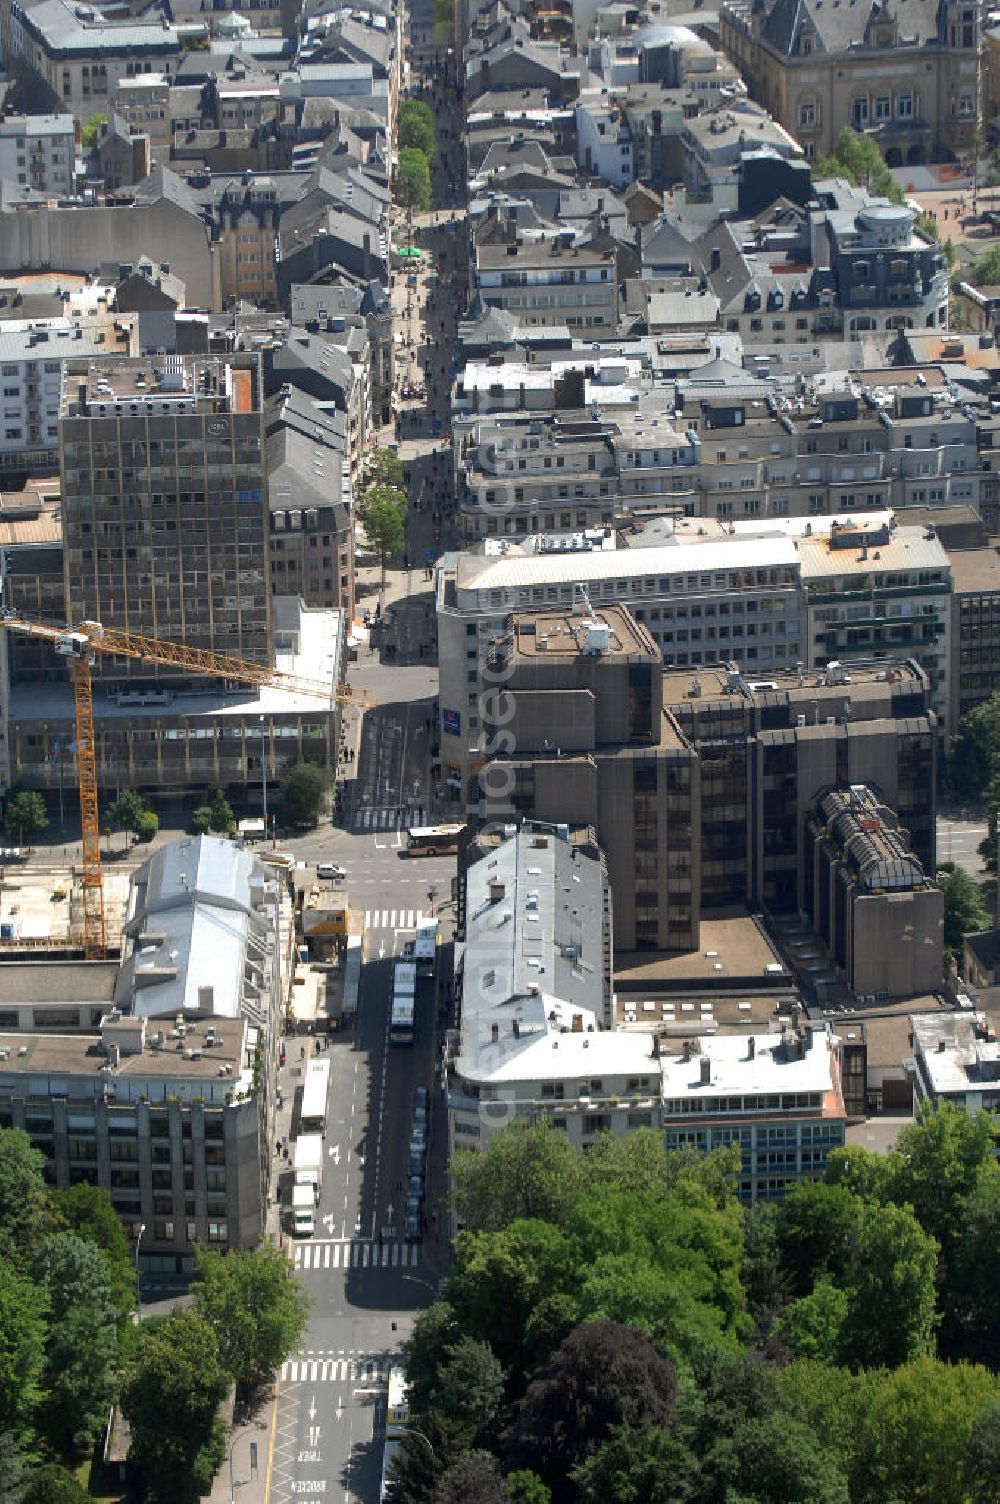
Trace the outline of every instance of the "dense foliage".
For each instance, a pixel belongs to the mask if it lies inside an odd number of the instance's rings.
[[[741,1208],[734,1197],[737,1153],[669,1154],[652,1131],[601,1140],[583,1155],[551,1127],[517,1125],[496,1138],[486,1153],[456,1156],[454,1205],[461,1221],[456,1262],[438,1301],[419,1316],[406,1352],[414,1424],[398,1455],[391,1495],[396,1504],[445,1504],[472,1497],[494,1504],[887,1504],[979,1504],[995,1499],[1000,1429],[1000,1184],[989,1121],[943,1107],[902,1131],[895,1151],[881,1157],[856,1148],[832,1153],[824,1180],[795,1186],[780,1204]]]
[[[136,1282],[132,1248],[105,1190],[86,1183],[55,1191],[45,1185],[43,1159],[21,1130],[0,1130],[0,1499],[5,1504],[75,1504],[87,1496],[73,1474],[100,1438],[113,1403],[119,1399],[131,1426],[134,1497],[177,1504],[204,1494],[225,1453],[225,1428],[218,1409],[235,1380],[251,1384],[276,1368],[299,1342],[305,1315],[304,1299],[288,1260],[268,1244],[254,1253],[200,1253],[195,1309],[135,1327]]]

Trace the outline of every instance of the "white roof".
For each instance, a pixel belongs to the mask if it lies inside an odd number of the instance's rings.
[[[896,527],[889,542],[868,545],[864,553],[858,546],[833,549],[826,538],[801,538],[797,545],[803,581],[837,575],[870,575],[903,570],[939,570],[947,574],[950,570],[950,562],[946,551],[936,535],[928,537],[921,526]]]
[[[966,1014],[911,1015],[914,1043],[928,1087],[935,1096],[945,1097],[978,1089],[996,1091],[1000,1081],[1000,1042],[976,1037],[976,1020]]]
[[[729,1095],[829,1092],[834,1087],[831,1048],[824,1030],[812,1030],[812,1043],[800,1059],[783,1046],[780,1033],[753,1034],[754,1052],[750,1057],[749,1035],[709,1035],[698,1038],[700,1053],[685,1061],[682,1056],[666,1055],[660,1059],[664,1103],[683,1098],[703,1098],[706,1112],[714,1112],[718,1097]],[[701,1061],[706,1058],[710,1061],[711,1077],[708,1085],[701,1082]]]
[[[793,540],[784,538],[747,539],[731,538],[724,540],[711,540],[679,550],[675,544],[637,550],[616,551],[613,560],[599,552],[561,553],[530,556],[509,555],[496,560],[468,554],[459,555],[456,582],[458,591],[486,591],[617,578],[632,580],[652,576],[777,567],[785,567],[798,573],[799,557]]]

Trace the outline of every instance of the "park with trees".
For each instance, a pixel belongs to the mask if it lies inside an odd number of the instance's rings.
[[[152,1504],[197,1504],[224,1459],[227,1442],[224,1403],[232,1393],[248,1395],[299,1345],[306,1318],[306,1301],[286,1256],[268,1242],[252,1253],[199,1250],[191,1308],[138,1322],[134,1253],[106,1190],[84,1183],[56,1190],[46,1184],[43,1158],[20,1129],[0,1129],[0,1504],[84,1504],[102,1489],[95,1457],[112,1405],[118,1403],[130,1426],[129,1494]]]
[[[412,1424],[397,1456],[390,1497],[397,1504],[694,1504],[981,1504],[998,1499],[1000,1403],[1000,1181],[990,1120],[943,1106],[901,1130],[895,1149],[883,1156],[855,1147],[832,1151],[822,1180],[795,1185],[780,1202],[741,1206],[735,1195],[739,1150],[668,1152],[652,1129],[600,1139],[583,1154],[549,1125],[513,1125],[481,1153],[458,1153],[454,1166],[454,1206],[460,1223],[455,1264],[435,1303],[421,1313],[406,1349]]]

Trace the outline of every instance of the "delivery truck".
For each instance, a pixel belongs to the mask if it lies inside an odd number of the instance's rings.
[[[323,1137],[318,1134],[306,1134],[299,1137],[294,1146],[293,1166],[295,1186],[306,1185],[312,1188],[315,1204],[319,1203],[321,1193],[323,1162]]]
[[[314,1192],[312,1186],[307,1184],[293,1186],[292,1199],[292,1225],[294,1236],[300,1238],[312,1236],[315,1230],[315,1212],[316,1206]]]

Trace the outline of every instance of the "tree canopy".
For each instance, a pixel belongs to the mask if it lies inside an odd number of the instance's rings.
[[[236,1380],[249,1386],[271,1374],[299,1344],[307,1315],[308,1303],[285,1254],[269,1241],[254,1250],[235,1250],[226,1254],[200,1248],[197,1254],[198,1282],[195,1287],[195,1308],[215,1333],[221,1363]]]
[[[279,787],[279,801],[288,819],[294,822],[315,824],[325,810],[330,782],[329,772],[325,767],[317,764],[300,762],[288,770],[281,779]]]
[[[400,149],[396,177],[396,198],[404,208],[424,212],[431,207],[431,183],[428,159],[422,151],[414,147]]]
[[[24,789],[13,791],[8,795],[4,819],[6,834],[21,845],[30,845],[49,824],[44,797],[37,790]]]
[[[963,935],[987,929],[991,922],[980,888],[966,871],[959,866],[940,867],[936,877],[944,899],[944,946],[951,953],[961,955]]]
[[[842,177],[853,183],[867,187],[871,193],[888,199],[894,203],[903,203],[904,195],[887,165],[877,144],[871,136],[857,133],[849,127],[844,127],[838,136],[831,154],[818,156],[811,165],[813,178]]]
[[[430,165],[435,153],[435,128],[433,112],[427,104],[415,99],[406,99],[400,104],[397,116],[398,145],[401,153],[405,150],[414,149],[421,153]]]

